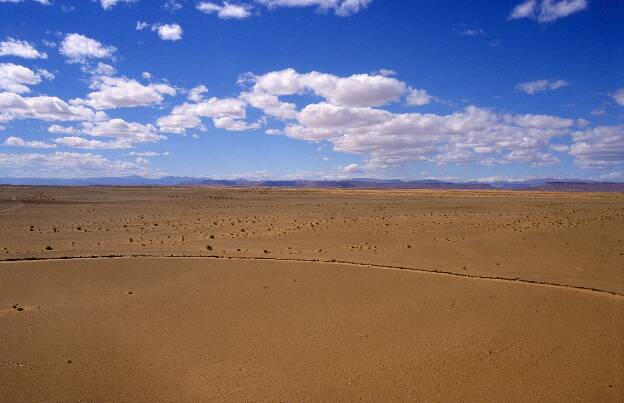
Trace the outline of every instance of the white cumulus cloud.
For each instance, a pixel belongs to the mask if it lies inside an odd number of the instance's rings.
[[[21,147],[30,148],[53,148],[57,145],[39,141],[34,140],[32,141],[28,141],[18,137],[12,136],[6,139],[3,144],[5,146]]]
[[[298,116],[297,122],[286,126],[284,134],[294,138],[310,141],[326,140],[332,143],[336,151],[367,155],[369,167],[384,168],[422,161],[440,164],[478,162],[490,164],[524,163],[535,167],[558,163],[558,159],[547,152],[550,140],[567,134],[574,125],[574,120],[544,115],[518,115],[498,114],[489,110],[473,106],[449,115],[421,114],[417,113],[397,114],[371,107],[348,107],[322,103],[307,105]]]
[[[0,42],[0,56],[14,56],[29,59],[43,59],[47,58],[47,53],[38,51],[33,45],[26,41],[14,39],[14,38],[9,37]]]
[[[624,164],[624,125],[617,125],[615,126],[602,126],[582,131],[577,131],[572,134],[573,142],[569,153],[576,158],[575,163],[584,168],[604,168],[615,165]]]
[[[182,27],[176,23],[171,24],[154,24],[151,30],[157,32],[159,36],[162,40],[173,41],[177,41],[182,39],[183,31]]]
[[[195,102],[199,102],[204,99],[204,94],[208,92],[208,88],[202,84],[191,89],[187,98],[191,101]]]
[[[177,92],[174,88],[166,84],[160,84],[152,83],[144,85],[135,80],[124,77],[98,76],[93,77],[90,85],[95,91],[89,93],[85,99],[75,99],[69,102],[75,105],[85,105],[99,110],[129,107],[147,106],[159,104],[163,101],[165,95],[174,96]]]
[[[56,134],[75,134],[80,132],[78,128],[58,125],[54,124],[56,125],[50,125],[48,128],[48,132]]]
[[[0,63],[0,90],[5,90],[19,94],[31,92],[29,86],[41,83],[42,79],[53,79],[55,76],[46,70],[35,71],[23,66],[10,63]]]
[[[251,17],[251,6],[244,4],[237,4],[226,1],[220,4],[204,1],[197,4],[196,8],[201,11],[208,14],[215,14],[222,19],[245,19]]]
[[[47,121],[88,121],[96,118],[96,114],[90,109],[80,105],[70,105],[58,97],[48,96],[41,96],[25,97],[19,94],[8,92],[0,92],[0,123],[23,119],[33,119]]]
[[[157,120],[157,124],[161,131],[171,133],[183,134],[187,129],[198,128],[202,126],[202,118],[212,118],[215,126],[225,129],[237,131],[246,130],[252,127],[242,121],[246,118],[246,106],[244,102],[238,99],[230,98],[221,99],[214,97],[197,103],[185,103],[175,107],[169,115],[162,117]]]
[[[96,40],[77,33],[71,33],[66,35],[61,44],[59,50],[61,54],[68,58],[68,63],[84,63],[90,59],[94,59],[111,58],[117,49],[111,46],[106,46]]]
[[[55,144],[71,148],[84,149],[126,149],[132,147],[131,143],[126,142],[117,140],[109,141],[105,141],[92,139],[88,139],[80,137],[74,136],[68,137],[62,137],[54,139]]]
[[[128,122],[119,118],[107,120],[102,120],[90,122],[84,122],[82,131],[90,136],[103,137],[111,137],[123,140],[130,143],[149,142],[157,142],[167,137],[157,134],[156,128],[150,124],[142,124],[134,122]]]
[[[332,104],[350,106],[377,106],[399,100],[404,94],[407,88],[406,84],[394,78],[379,75],[357,74],[347,77],[339,77],[334,75],[316,72],[301,74],[290,68],[284,70],[271,72],[260,76],[249,75],[248,80],[254,81],[254,91],[276,95],[290,95],[299,94],[305,91],[310,91],[324,98]]]

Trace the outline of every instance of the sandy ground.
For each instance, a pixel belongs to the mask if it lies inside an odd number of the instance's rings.
[[[624,194],[496,192],[275,190],[239,190],[184,188],[0,188],[0,299],[0,395],[5,401],[392,401],[396,400],[449,401],[541,400],[624,401]]]

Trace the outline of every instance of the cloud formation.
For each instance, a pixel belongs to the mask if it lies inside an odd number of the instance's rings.
[[[183,30],[179,24],[173,23],[175,24],[156,24],[152,27],[152,31],[157,32],[159,36],[162,40],[171,41],[177,41],[182,39]]]
[[[166,82],[153,82],[151,74],[144,72],[142,81],[118,75],[116,68],[102,60],[114,58],[117,49],[77,33],[64,35],[58,51],[71,63],[77,63],[88,80],[89,91],[85,96],[67,102],[55,96],[28,96],[31,87],[55,76],[43,69],[33,69],[13,63],[0,63],[0,124],[27,119],[66,123],[49,125],[48,130],[54,137],[44,140],[29,140],[16,136],[8,136],[2,144],[7,147],[127,150],[138,145],[163,141],[166,133],[183,134],[192,129],[206,131],[208,121],[217,129],[241,132],[263,128],[267,133],[309,142],[324,142],[338,152],[360,155],[365,162],[340,167],[341,174],[353,174],[368,169],[396,168],[420,162],[442,165],[476,163],[488,166],[514,164],[539,167],[560,164],[563,156],[572,156],[577,166],[587,169],[604,169],[624,163],[624,130],[622,126],[602,126],[591,128],[588,121],[551,115],[504,113],[474,105],[446,113],[416,113],[412,110],[438,100],[425,89],[413,87],[397,78],[395,72],[390,70],[344,76],[314,71],[301,73],[292,68],[258,74],[246,73],[240,76],[239,84],[242,88],[237,95],[221,98],[207,95],[208,88],[202,84],[189,89],[178,89]],[[149,164],[144,158],[154,155],[134,153],[135,161],[113,161],[94,154],[61,153],[47,154],[23,154],[31,157],[20,157],[16,154],[0,154],[4,161],[29,161],[42,167],[58,161],[57,157],[64,154],[93,167],[108,160],[117,172],[141,171]],[[152,124],[128,121],[117,117],[111,118],[104,111],[126,108],[162,106],[166,98],[181,95],[187,98],[166,112]],[[28,42],[8,38],[0,44],[0,54],[34,59],[47,57]],[[542,79],[516,85],[517,90],[531,95],[571,85],[564,79]],[[337,12],[347,1],[267,1],[262,2],[269,7],[313,5]],[[166,25],[137,22],[137,30],[149,28],[166,40],[181,39],[182,29],[176,24]],[[545,4],[563,13],[571,10],[558,2],[524,2],[516,13],[528,13],[530,9],[538,16]],[[624,88],[610,94],[617,104],[624,105]],[[219,14],[232,4],[224,2],[211,12]],[[261,115],[248,120],[248,115]]]
[[[54,139],[55,144],[72,148],[85,149],[107,149],[111,150],[122,149],[126,149],[132,146],[128,143],[119,140],[107,141],[98,140],[90,139],[86,139],[81,137],[73,136],[68,137],[62,137]]]
[[[291,8],[316,7],[318,12],[324,12],[333,11],[336,15],[344,17],[354,14],[368,7],[372,0],[255,0],[255,1],[271,10],[278,8]],[[236,3],[228,1],[217,2],[213,1],[201,1],[196,6],[197,9],[207,14],[214,14],[223,19],[245,19],[251,17],[253,12],[253,7],[245,3]]]
[[[537,81],[527,82],[521,83],[515,86],[516,90],[521,91],[527,94],[532,95],[537,93],[546,91],[560,89],[571,84],[565,80],[554,80],[542,79]]]
[[[526,18],[534,20],[540,23],[545,23],[554,21],[586,9],[588,5],[587,0],[527,0],[516,6],[509,15],[508,19],[517,19]]]
[[[90,136],[103,137],[111,137],[131,143],[148,142],[157,142],[167,137],[157,134],[156,128],[150,124],[147,125],[133,122],[128,122],[119,118],[114,118],[107,120],[100,120],[89,122],[84,122],[82,131]]]
[[[100,3],[103,9],[108,10],[112,8],[119,3],[132,3],[137,1],[139,0],[100,0]]]
[[[364,9],[373,1],[371,0],[256,0],[257,2],[266,6],[270,9],[281,7],[316,7],[321,12],[333,11],[337,16],[348,16]]]
[[[57,125],[52,125],[47,129],[50,133],[71,135],[54,139],[54,143],[65,146],[74,148],[91,149],[125,149],[132,148],[139,143],[152,143],[167,139],[166,137],[157,133],[156,127],[150,124],[144,124],[133,122],[128,122],[119,118],[108,119],[104,117],[101,119],[81,123],[80,127],[69,127]],[[78,135],[85,135],[93,137],[98,137],[111,138],[112,140],[87,139]]]
[[[240,100],[283,122],[284,128],[270,128],[270,133],[307,141],[327,141],[333,145],[335,151],[366,156],[368,168],[392,168],[412,162],[427,162],[439,164],[478,162],[485,165],[524,164],[536,167],[558,164],[561,160],[554,154],[569,151],[550,148],[551,141],[570,134],[573,129],[585,127],[587,122],[540,114],[501,114],[489,109],[472,106],[448,115],[412,113],[395,113],[381,107],[405,99],[406,104],[423,105],[431,101],[431,96],[423,89],[414,89],[395,78],[364,74],[342,77],[316,72],[301,74],[290,68],[260,75],[248,74],[241,76],[242,85],[251,84],[251,90],[241,92]],[[297,95],[306,100],[309,94],[321,97],[324,101],[308,103],[299,111],[294,103],[281,101],[280,97]],[[560,87],[562,83],[547,81],[547,86]]]
[[[47,58],[47,53],[38,51],[33,45],[26,41],[19,40],[9,37],[0,42],[0,56],[12,56],[24,58],[29,59],[43,59]]]
[[[407,89],[406,84],[394,78],[380,75],[356,74],[349,77],[339,77],[334,75],[316,72],[301,74],[290,68],[284,70],[272,72],[260,76],[248,75],[243,79],[254,82],[253,92],[277,95],[291,95],[300,94],[309,91],[328,100],[335,105],[354,106],[378,106],[399,100],[405,93]]]
[[[99,110],[145,106],[157,105],[163,102],[165,95],[173,96],[177,93],[176,89],[167,84],[159,84],[151,83],[146,85],[142,84],[135,80],[124,77],[100,76],[95,76],[91,78],[90,88],[96,90],[88,94],[85,99],[75,99],[69,102],[73,105],[84,105]]]
[[[406,98],[406,101],[409,105],[420,106],[429,104],[432,101],[433,97],[426,92],[428,91],[421,89],[410,89],[409,93]]]
[[[39,141],[28,141],[23,139],[19,137],[11,136],[4,141],[3,145],[8,146],[14,147],[35,148],[53,148],[57,145]]]
[[[320,103],[306,106],[300,113],[296,123],[288,125],[283,132],[288,136],[304,140],[326,140],[333,144],[336,151],[367,155],[369,167],[386,168],[421,161],[440,164],[478,162],[487,165],[520,162],[536,166],[557,163],[557,159],[542,150],[547,149],[550,139],[563,135],[575,124],[572,120],[542,115],[517,115],[499,114],[486,109],[470,106],[461,111],[448,115],[422,114],[417,113],[397,114],[373,108],[347,107]]]
[[[138,175],[146,177],[162,176],[163,172],[151,168],[146,160],[136,161],[112,160],[101,155],[90,153],[60,152],[58,151],[50,154],[32,153],[20,154],[0,153],[0,167],[5,169],[9,176],[14,177],[76,178],[88,178],[106,176],[116,177],[121,176]]]
[[[19,94],[8,92],[0,92],[0,123],[6,123],[14,120],[33,119],[45,121],[89,121],[95,119],[96,113],[90,109],[80,105],[70,105],[58,97],[50,96],[41,96],[25,97]]]
[[[24,1],[25,0],[0,0],[0,3],[20,3]],[[45,5],[50,5],[52,4],[50,0],[32,0],[40,4]]]
[[[0,90],[6,90],[18,94],[27,93],[31,91],[29,86],[41,83],[42,79],[53,79],[54,75],[47,71],[42,69],[35,72],[29,68],[11,63],[0,63]]]
[[[577,131],[572,134],[573,142],[569,153],[575,157],[575,163],[583,168],[605,168],[624,163],[624,125],[616,126],[602,126],[582,131]]]
[[[623,106],[624,106],[624,88],[622,88],[613,93],[612,96],[613,99],[618,105]]]
[[[202,1],[196,5],[197,9],[207,14],[215,14],[222,19],[244,19],[248,18],[252,15],[250,6],[246,4],[235,4],[225,1],[220,4],[206,1]]]
[[[243,131],[259,127],[256,125],[251,125],[244,122],[246,115],[246,106],[244,102],[238,99],[232,98],[227,98],[221,99],[213,97],[209,99],[194,103],[185,103],[175,107],[169,115],[162,117],[157,120],[157,124],[162,132],[182,134],[188,129],[197,128],[202,127],[202,118],[211,118],[215,127],[233,131]]]
[[[151,27],[151,31],[156,32],[162,40],[171,41],[177,41],[182,39],[183,31],[182,27],[178,23],[168,24],[160,24],[162,23],[150,24],[146,22],[137,21],[136,26],[136,30],[140,31]]]
[[[116,48],[112,46],[106,46],[94,39],[89,38],[83,35],[75,33],[70,33],[65,36],[59,48],[59,52],[67,58],[69,63],[84,63],[91,59],[96,59],[111,58],[116,51]]]

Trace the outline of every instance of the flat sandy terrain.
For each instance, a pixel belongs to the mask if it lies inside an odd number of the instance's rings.
[[[0,401],[428,401],[624,401],[624,194],[463,191],[365,191],[169,188],[50,188],[0,187],[0,390]]]

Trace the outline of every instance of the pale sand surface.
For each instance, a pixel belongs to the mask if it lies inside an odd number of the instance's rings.
[[[0,253],[7,259],[116,255],[203,255],[207,257],[102,258],[0,262],[0,401],[396,401],[518,401],[624,401],[624,197],[620,194],[564,194],[493,192],[383,191],[55,188],[0,188]],[[366,264],[452,273],[448,274],[383,268]]]

